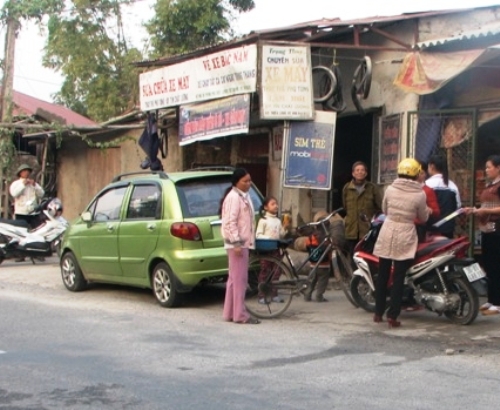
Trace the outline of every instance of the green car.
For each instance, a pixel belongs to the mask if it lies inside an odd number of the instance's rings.
[[[119,175],[94,198],[78,219],[73,222],[66,232],[62,243],[60,264],[63,283],[68,290],[76,292],[85,289],[90,282],[110,283],[151,289],[159,304],[164,307],[173,307],[180,304],[182,295],[202,283],[224,282],[227,277],[227,257],[220,231],[221,223],[219,213],[221,200],[226,190],[231,184],[232,171],[194,170],[176,173],[152,172],[140,172]],[[263,197],[253,185],[250,192],[255,211],[259,209]]]

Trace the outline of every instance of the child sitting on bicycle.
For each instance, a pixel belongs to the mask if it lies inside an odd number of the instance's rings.
[[[279,240],[284,238],[289,227],[289,221],[286,225],[282,223],[278,216],[278,211],[279,207],[277,199],[271,196],[264,199],[260,211],[261,216],[258,222],[256,232],[256,239],[268,239]],[[259,292],[259,303],[263,304],[267,304],[271,302],[282,303],[285,301],[277,294],[273,294],[271,300],[267,300],[264,294]],[[265,280],[267,276],[266,271],[270,268],[267,261],[261,261],[261,268],[258,279],[259,284]],[[272,252],[277,254],[280,251],[277,249]],[[279,272],[277,272],[277,276],[279,277]]]

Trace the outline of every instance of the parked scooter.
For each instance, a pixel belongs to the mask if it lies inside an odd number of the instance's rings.
[[[465,237],[451,239],[441,236],[431,236],[418,245],[415,260],[406,273],[403,301],[403,308],[412,309],[422,306],[439,315],[443,314],[454,323],[465,325],[472,323],[477,316],[479,308],[478,295],[472,282],[484,280],[485,275],[478,263],[466,255],[471,242]],[[371,253],[386,215],[380,214],[371,221],[371,228],[367,235],[355,247],[353,259],[357,267],[351,282],[351,292],[353,297],[360,306],[369,312],[375,312],[375,286],[379,268],[379,258]],[[392,286],[392,278],[390,278],[388,287]]]
[[[35,264],[35,259],[45,257],[51,256],[54,252],[58,253],[62,236],[67,228],[69,223],[61,216],[63,208],[61,202],[57,197],[43,202],[34,212],[41,212],[41,224],[34,229],[30,229],[26,222],[20,220],[0,219],[0,264],[6,259],[31,258],[33,264]]]

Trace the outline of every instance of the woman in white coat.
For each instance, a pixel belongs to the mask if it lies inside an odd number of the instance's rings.
[[[389,327],[398,327],[402,324],[397,319],[400,313],[404,283],[405,273],[412,263],[418,246],[418,239],[415,224],[416,219],[425,223],[432,211],[426,204],[426,196],[420,183],[416,180],[421,171],[421,166],[415,159],[407,158],[399,163],[397,172],[399,177],[386,189],[382,204],[382,211],[387,215],[374,248],[374,254],[379,257],[380,263],[379,273],[376,286],[376,305],[374,319],[376,323],[382,322],[386,306],[387,290],[392,266],[394,265],[393,283],[390,294],[390,304],[387,314],[387,320]]]

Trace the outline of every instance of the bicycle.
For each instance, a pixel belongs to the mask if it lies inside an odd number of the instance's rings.
[[[245,305],[248,311],[256,317],[264,319],[277,317],[283,314],[290,306],[293,296],[298,296],[304,293],[311,285],[318,270],[328,268],[334,272],[335,278],[339,280],[342,289],[348,299],[353,305],[358,307],[350,292],[350,283],[353,276],[353,269],[345,250],[341,249],[334,243],[329,231],[329,219],[343,209],[339,208],[317,222],[311,222],[297,229],[300,230],[306,228],[320,228],[324,238],[310,251],[308,257],[296,267],[288,251],[289,241],[284,240],[256,239],[256,251],[250,256],[249,267],[248,285],[245,300]],[[307,277],[300,277],[299,273],[307,264],[311,264],[311,268]]]

